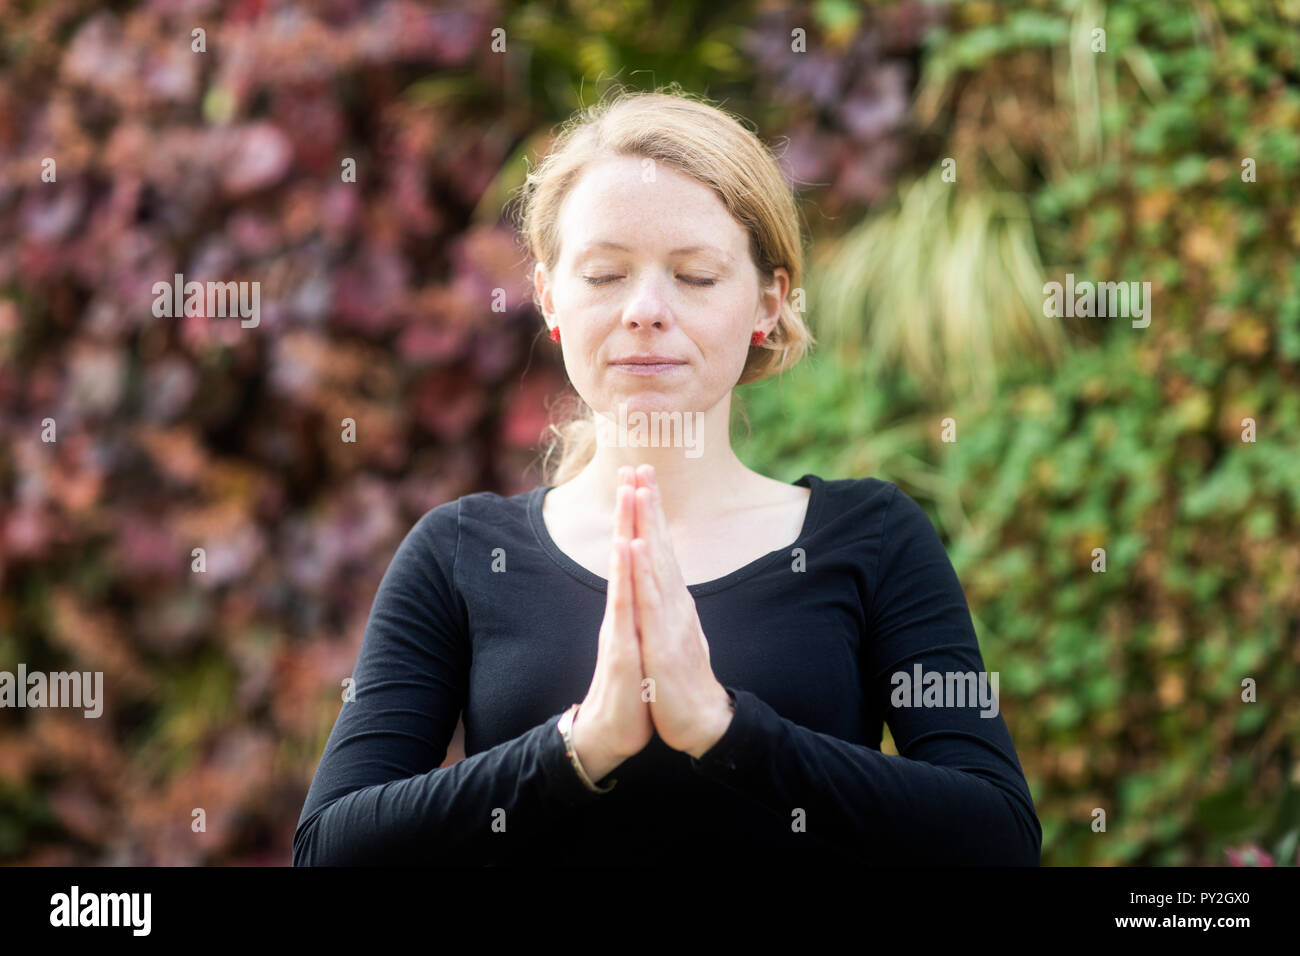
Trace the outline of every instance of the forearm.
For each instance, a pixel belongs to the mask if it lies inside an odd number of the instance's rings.
[[[599,796],[585,788],[564,755],[562,740],[552,718],[518,737],[447,767],[408,777],[360,787],[329,801],[301,822],[294,838],[293,865],[471,864],[490,862],[517,838],[527,839],[545,817]]]
[[[1030,800],[1013,785],[1011,767],[999,766],[1000,758],[990,753],[986,766],[967,769],[889,755],[804,728],[780,716],[758,697],[739,691],[735,724],[701,759],[692,761],[697,771],[773,811],[773,825],[788,827],[800,815],[809,834],[866,862],[905,861],[926,864],[1038,865],[1042,834]]]

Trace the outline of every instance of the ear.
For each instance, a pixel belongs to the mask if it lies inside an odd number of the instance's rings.
[[[784,267],[777,267],[768,283],[761,290],[758,311],[759,324],[755,331],[762,330],[770,337],[778,323],[781,310],[790,290],[790,278],[788,270]]]
[[[534,275],[534,287],[543,315],[549,321],[553,317],[554,313],[553,299],[550,282],[544,264],[540,261],[535,264]]]

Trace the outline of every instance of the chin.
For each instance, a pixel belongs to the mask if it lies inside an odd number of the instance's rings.
[[[617,417],[620,404],[625,405],[628,414],[636,412],[660,412],[683,411],[688,405],[683,402],[680,394],[664,391],[641,390],[633,393],[615,396],[608,401],[602,408],[603,413]]]

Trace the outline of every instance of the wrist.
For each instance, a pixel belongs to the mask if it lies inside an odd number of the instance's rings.
[[[580,706],[574,720],[570,733],[573,749],[584,771],[592,782],[597,784],[611,773],[625,759],[610,751],[605,744],[609,736],[602,732],[598,720],[592,718],[588,712],[584,717],[585,708]]]
[[[697,760],[714,747],[730,727],[734,716],[734,701],[725,688],[721,688],[722,700],[704,721],[704,725],[707,729],[697,744],[685,751]]]

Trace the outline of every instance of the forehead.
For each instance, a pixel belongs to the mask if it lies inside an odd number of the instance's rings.
[[[582,243],[575,248],[574,256],[607,251],[616,252],[632,252],[637,251],[633,246],[610,239],[596,238]],[[710,255],[725,260],[733,258],[733,252],[714,243],[694,243],[689,245],[680,246],[667,250],[669,255],[684,255],[699,254]]]
[[[709,254],[730,262],[747,248],[748,237],[711,188],[664,163],[653,163],[640,157],[624,156],[601,161],[585,171],[564,201],[559,222],[563,246],[575,256],[604,252],[625,252],[648,249],[669,254]]]

